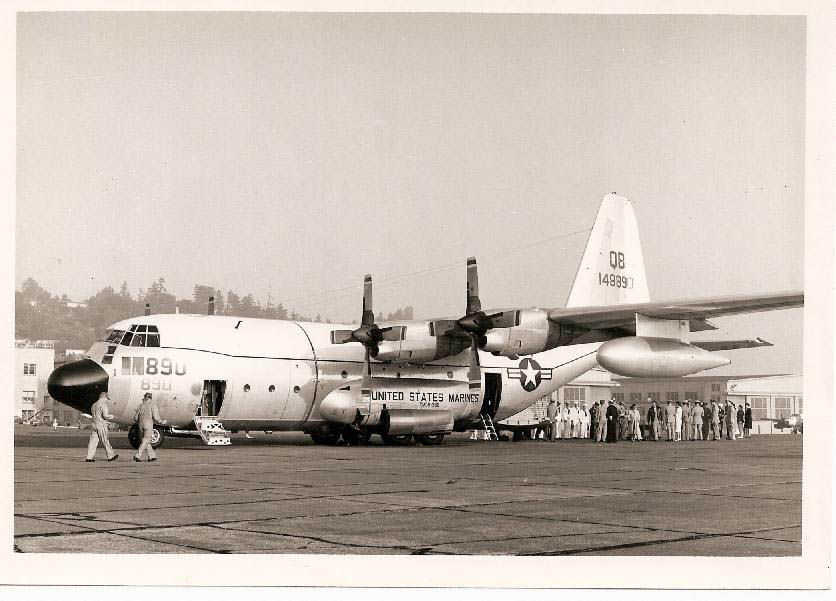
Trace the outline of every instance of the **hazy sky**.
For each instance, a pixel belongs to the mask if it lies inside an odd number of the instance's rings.
[[[495,15],[451,14],[29,13],[18,17],[16,285],[29,276],[51,291],[81,298],[126,279],[133,293],[161,275],[177,297],[188,297],[195,282],[250,293],[303,312],[345,320],[360,319],[362,274],[375,275],[375,309],[385,313],[410,303],[419,317],[461,314],[465,307],[465,258],[478,257],[483,306],[563,306],[601,197],[612,190],[635,201],[652,299],[666,299],[778,291],[803,288],[805,21],[799,17]],[[802,311],[792,310],[716,320],[718,338],[763,336],[776,344],[775,348],[727,352],[735,363],[723,373],[800,372]]]

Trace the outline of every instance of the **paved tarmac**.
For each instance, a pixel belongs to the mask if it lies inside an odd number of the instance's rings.
[[[455,434],[438,447],[383,447],[376,436],[364,447],[326,447],[313,445],[308,437],[298,433],[254,433],[253,441],[234,434],[232,447],[209,448],[192,439],[167,439],[156,463],[134,463],[125,432],[111,435],[120,460],[108,464],[101,448],[96,463],[84,463],[88,432],[73,429],[15,426],[14,544],[16,552],[105,553],[273,553],[400,554],[800,556],[802,436],[766,435],[738,441],[674,443],[660,442],[597,444],[587,441],[480,442]]]

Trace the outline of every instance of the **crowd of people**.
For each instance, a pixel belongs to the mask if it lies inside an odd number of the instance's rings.
[[[586,404],[569,401],[562,404],[551,398],[546,410],[546,419],[538,425],[535,437],[539,439],[542,432],[546,439],[553,440],[573,438],[612,443],[619,441],[664,440],[676,442],[683,441],[735,439],[751,436],[752,412],[748,402],[744,405],[735,405],[730,399],[723,403],[713,399],[709,401],[689,400],[682,402],[669,401],[663,405],[649,398],[647,411],[643,415],[634,403],[629,408],[622,402],[600,400],[587,410]]]

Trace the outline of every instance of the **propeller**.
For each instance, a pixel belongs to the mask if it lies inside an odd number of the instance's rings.
[[[479,296],[478,275],[477,263],[475,257],[469,257],[467,261],[467,288],[466,311],[464,316],[456,320],[438,320],[431,322],[431,334],[435,336],[451,335],[456,336],[468,336],[471,341],[470,365],[468,371],[469,388],[476,389],[481,388],[481,370],[478,349],[486,343],[485,335],[488,330],[496,328],[508,328],[516,326],[516,311],[503,311],[491,314],[487,314],[481,310],[481,304]]]
[[[374,317],[372,301],[372,277],[369,273],[364,276],[364,287],[361,324],[356,330],[332,330],[331,335],[332,344],[342,344],[350,342],[360,342],[365,348],[364,363],[361,390],[362,397],[365,402],[371,403],[372,381],[370,363],[370,357],[376,357],[379,351],[378,344],[384,340],[396,341],[400,339],[400,327],[379,327],[374,321]]]

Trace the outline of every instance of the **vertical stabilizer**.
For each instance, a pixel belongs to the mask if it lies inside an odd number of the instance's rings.
[[[599,306],[649,302],[649,294],[636,217],[631,202],[627,199],[614,193],[604,196],[586,246],[567,302],[566,307]]]

